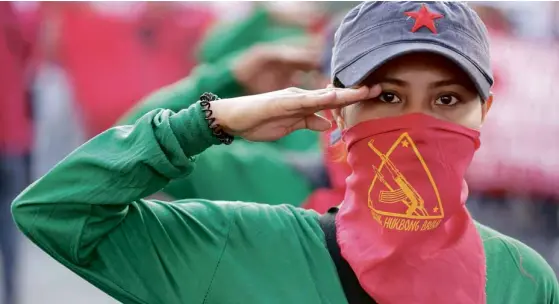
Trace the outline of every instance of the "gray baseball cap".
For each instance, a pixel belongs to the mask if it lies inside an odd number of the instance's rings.
[[[475,85],[480,95],[485,99],[489,97],[493,79],[490,62],[489,38],[485,26],[474,10],[462,2],[393,2],[377,1],[373,2],[363,2],[351,10],[344,18],[335,34],[331,66],[332,79],[336,80],[346,87],[351,87],[360,84],[369,75],[389,60],[405,54],[416,52],[430,52],[444,56],[460,66],[469,76]]]

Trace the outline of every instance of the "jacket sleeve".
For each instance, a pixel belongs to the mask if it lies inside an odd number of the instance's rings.
[[[281,204],[290,204],[296,206],[300,206],[312,192],[312,185],[304,175],[289,163],[287,154],[268,143],[253,143],[242,140],[236,140],[231,146],[213,146],[197,157],[195,170],[188,176],[174,180],[162,191],[166,194],[178,199],[193,198],[201,198],[213,200],[220,200],[254,202],[276,205]]]
[[[13,217],[21,231],[47,253],[79,275],[123,303],[202,303],[226,241],[233,205],[200,200],[168,202],[141,199],[158,191],[172,179],[189,174],[194,168],[193,157],[216,142],[206,125],[198,103],[177,113],[167,110],[158,110],[150,112],[137,121],[136,125],[115,127],[97,136],[79,148],[18,196],[12,206]]]

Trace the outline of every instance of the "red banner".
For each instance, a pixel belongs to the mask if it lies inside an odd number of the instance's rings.
[[[477,190],[505,190],[515,192],[548,195],[559,195],[559,99],[559,49],[559,45],[530,41],[523,41],[501,37],[492,37],[492,57],[496,80],[496,84],[493,91],[495,99],[482,130],[482,144],[474,159],[468,175],[468,180],[471,188]]]
[[[69,74],[84,120],[87,136],[94,136],[109,128],[123,115],[144,97],[155,90],[185,77],[196,63],[195,53],[198,43],[214,20],[213,12],[205,6],[185,5],[164,2],[160,5],[155,3],[134,3],[126,4],[113,2],[91,3],[80,2],[69,5],[59,6],[60,22],[58,49],[58,60]]]

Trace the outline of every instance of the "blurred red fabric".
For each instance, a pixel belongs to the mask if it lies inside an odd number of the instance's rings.
[[[86,3],[75,3],[57,7],[60,31],[55,52],[56,59],[68,73],[82,117],[87,135],[91,137],[109,128],[141,99],[156,89],[187,76],[196,63],[195,55],[197,45],[214,21],[213,11],[203,6],[185,5],[166,3],[143,3],[132,7],[123,14],[114,14],[111,9],[104,11]]]
[[[31,146],[32,126],[30,111],[28,101],[26,95],[26,69],[31,50],[31,43],[25,39],[22,29],[22,25],[18,19],[11,2],[0,2],[0,121],[0,153],[17,155],[28,152]]]

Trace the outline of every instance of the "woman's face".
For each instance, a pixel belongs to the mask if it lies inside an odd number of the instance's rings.
[[[362,101],[339,110],[335,111],[336,121],[341,129],[347,128],[364,121],[372,119],[390,117],[414,113],[422,113],[476,130],[480,128],[491,103],[491,98],[487,102],[482,103],[474,85],[466,74],[457,66],[446,58],[434,54],[424,53],[415,53],[396,58],[381,67],[365,80],[364,85],[371,86],[378,83],[381,87],[383,92],[376,98]]]

